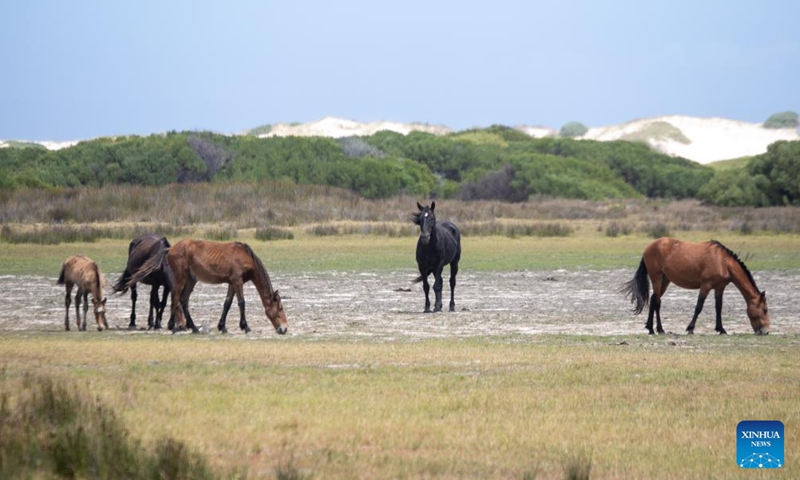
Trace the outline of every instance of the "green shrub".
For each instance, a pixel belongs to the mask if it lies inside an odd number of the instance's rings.
[[[559,133],[560,136],[570,138],[579,137],[584,135],[588,132],[588,128],[583,124],[575,121],[571,121],[563,125]]]
[[[266,226],[257,229],[254,235],[256,239],[263,241],[281,240],[290,239],[288,240],[294,239],[294,235],[291,231],[276,227]]]
[[[797,113],[792,111],[786,111],[771,115],[763,124],[764,128],[774,129],[793,128],[798,128],[799,122]]]

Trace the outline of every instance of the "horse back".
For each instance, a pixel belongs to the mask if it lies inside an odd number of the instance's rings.
[[[67,258],[62,265],[57,284],[69,284],[76,285],[82,289],[91,289],[96,286],[102,291],[102,273],[96,263],[86,256],[80,255],[74,255]]]
[[[189,274],[203,282],[213,284],[229,282],[237,278],[250,278],[254,269],[254,261],[247,246],[239,242],[218,242],[190,239],[186,239],[177,243],[169,249],[168,260],[170,266],[174,273],[181,272]]]
[[[704,284],[716,285],[729,280],[729,274],[726,261],[721,251],[713,246],[712,242],[688,242],[666,237],[653,241],[645,250],[643,257],[648,273],[652,276],[662,274],[668,278],[671,282],[683,288],[698,289]]]

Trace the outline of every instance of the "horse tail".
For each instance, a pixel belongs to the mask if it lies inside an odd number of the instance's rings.
[[[57,280],[56,285],[63,285],[65,282],[65,277],[66,265],[64,264],[61,269],[59,276]]]
[[[173,283],[174,285],[172,272],[167,261],[167,254],[170,250],[165,248],[160,250],[152,256],[134,273],[129,276],[124,286],[125,289],[131,288],[135,283],[140,282],[148,276],[158,271],[162,271],[168,283],[169,288],[172,289]]]
[[[636,315],[640,314],[649,303],[649,280],[646,266],[643,257],[633,278],[629,281],[625,283],[619,293],[624,293],[625,297],[630,297],[631,303],[636,304],[632,312]]]
[[[113,286],[111,290],[115,293],[123,293],[127,292],[128,288],[128,282],[131,276],[131,275],[128,269],[126,269]]]
[[[419,283],[423,281],[425,276],[421,275],[420,276],[413,280],[412,283]]]

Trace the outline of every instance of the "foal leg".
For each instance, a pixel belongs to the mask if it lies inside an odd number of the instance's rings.
[[[443,286],[442,271],[442,267],[433,272],[435,279],[434,283],[433,288],[435,296],[434,312],[440,312],[442,309],[442,292]]]
[[[130,318],[130,322],[128,328],[130,330],[134,330],[136,327],[135,323],[136,317],[136,303],[138,296],[136,284],[131,285],[131,294],[132,308]]]
[[[722,325],[722,313],[723,295],[724,289],[716,289],[715,292],[715,299],[716,321],[715,329],[720,335],[727,334]]]
[[[456,276],[458,272],[458,260],[455,260],[450,267],[450,281],[449,279],[450,287],[450,293],[451,293],[450,297],[449,311],[454,312],[455,310],[454,291],[456,284]]]
[[[227,333],[226,325],[226,318],[230,308],[231,307],[234,294],[234,288],[232,284],[229,284],[228,291],[224,302],[222,314],[220,319],[218,323],[218,330],[222,333]]]
[[[80,330],[85,332],[87,328],[87,317],[89,306],[88,297],[89,291],[88,289],[83,291],[82,297],[83,305],[83,319]]]
[[[653,323],[654,315],[657,309],[660,309],[660,298],[654,293],[653,293],[650,300],[650,304],[649,308],[648,317],[645,327],[648,331],[648,334],[652,335],[655,333],[653,329]],[[660,316],[659,318],[659,327],[660,325]]]
[[[73,286],[71,284],[67,284],[66,286],[65,307],[66,311],[65,318],[64,323],[65,321],[65,330],[68,331],[70,330],[69,321],[69,313],[71,302],[71,294]],[[78,327],[79,329],[79,322]]]
[[[687,333],[691,335],[694,333],[694,330],[697,319],[703,308],[704,303],[708,294],[709,293],[707,289],[701,288],[698,297],[694,313],[692,319],[688,325],[686,329]]]

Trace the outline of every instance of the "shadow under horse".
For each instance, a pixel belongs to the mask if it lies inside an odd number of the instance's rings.
[[[452,222],[445,222],[437,223],[434,212],[436,204],[432,202],[430,206],[422,206],[417,202],[418,212],[412,214],[412,222],[420,227],[421,232],[417,243],[416,256],[420,276],[414,280],[414,283],[422,282],[425,295],[425,312],[431,312],[429,294],[430,286],[428,280],[430,274],[434,274],[434,284],[435,302],[433,312],[438,312],[442,310],[442,296],[443,282],[442,273],[445,266],[450,264],[450,296],[449,311],[455,311],[454,291],[461,253],[461,238],[459,229]]]
[[[686,242],[672,238],[659,238],[647,246],[633,279],[625,283],[621,291],[635,304],[633,312],[638,315],[649,302],[649,311],[646,328],[650,334],[654,334],[653,319],[655,314],[657,322],[657,332],[663,335],[660,312],[661,299],[671,282],[682,288],[700,290],[693,317],[686,329],[689,334],[693,334],[696,322],[708,294],[713,290],[715,294],[716,321],[715,330],[720,334],[727,334],[722,324],[723,292],[730,282],[740,291],[747,305],[747,314],[754,332],[758,335],[769,334],[770,322],[765,292],[759,290],[751,273],[740,258],[733,252],[718,241],[698,242]],[[653,286],[652,296],[648,299],[649,290],[648,276]]]
[[[130,317],[129,329],[136,329],[136,322],[137,282],[133,282],[128,286],[131,277],[138,272],[148,260],[159,255],[165,250],[171,248],[167,238],[153,234],[144,234],[132,240],[129,246],[129,255],[126,269],[113,287],[114,293],[125,293],[130,287],[132,307]],[[142,278],[138,282],[151,286],[147,323],[148,329],[160,329],[164,311],[170,291],[171,283],[163,269],[157,269]],[[163,287],[162,297],[159,301],[159,287]]]

